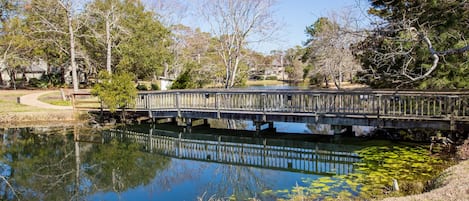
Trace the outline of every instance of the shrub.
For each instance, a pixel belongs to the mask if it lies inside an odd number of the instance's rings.
[[[134,75],[126,73],[116,74],[111,75],[105,71],[100,71],[99,76],[100,82],[96,83],[93,88],[91,92],[94,95],[98,96],[104,103],[108,107],[111,112],[115,112],[117,108],[125,109],[125,107],[133,107],[135,104],[135,100],[137,96],[137,91],[134,85]],[[123,117],[125,117],[124,112],[123,113]]]
[[[148,87],[146,85],[142,84],[138,84],[136,88],[137,90],[142,91],[148,91]]]
[[[152,83],[151,86],[151,90],[160,90],[160,88],[156,83]]]
[[[47,81],[42,80],[35,78],[30,78],[28,82],[29,86],[33,87],[42,88],[47,88],[48,83],[47,82]]]
[[[191,76],[191,69],[189,68],[180,75],[178,77],[173,83],[171,86],[171,89],[186,89],[195,88],[195,84]]]

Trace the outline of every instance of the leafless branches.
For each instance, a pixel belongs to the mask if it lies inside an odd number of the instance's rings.
[[[308,44],[311,54],[309,55],[311,60],[315,66],[315,73],[323,75],[325,77],[327,86],[327,79],[332,78],[336,87],[340,89],[345,76],[348,75],[350,78],[361,68],[352,53],[351,45],[357,42],[363,38],[358,36],[354,27],[354,20],[352,17],[351,12],[344,11],[340,13],[331,13],[328,18],[323,18],[323,21],[318,21],[315,25],[316,30],[309,44]]]
[[[19,201],[20,199],[17,194],[14,188],[13,187],[8,181],[5,177],[0,175],[0,179],[4,181],[5,183],[11,190],[16,199]]]
[[[273,31],[275,23],[272,16],[272,12],[273,0],[247,0],[243,1],[229,0],[206,0],[203,4],[202,15],[210,25],[212,34],[218,38],[218,54],[221,57],[225,67],[225,87],[228,88],[234,86],[240,62],[243,58],[242,50],[249,43],[253,41],[259,41],[268,37]],[[259,39],[253,39],[257,37]]]

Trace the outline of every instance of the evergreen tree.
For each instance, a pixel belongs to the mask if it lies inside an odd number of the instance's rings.
[[[387,88],[402,87],[441,88],[469,88],[469,65],[467,61],[469,57],[469,45],[466,39],[469,37],[469,3],[464,0],[435,0],[431,1],[421,0],[412,1],[408,0],[400,1],[372,0],[369,13],[379,18],[381,22],[364,41],[355,45],[355,53],[360,59],[366,71],[361,76],[362,81],[374,87],[383,87]]]
[[[95,85],[91,92],[94,95],[99,97],[111,112],[115,112],[118,108],[122,110],[122,116],[125,120],[125,113],[124,109],[132,107],[135,105],[135,100],[137,96],[137,90],[133,81],[135,77],[129,73],[124,73],[110,74],[106,71],[101,71],[99,75],[100,82]]]
[[[133,72],[139,79],[148,78],[155,76],[162,75],[164,66],[171,62],[171,54],[168,48],[171,44],[170,35],[170,31],[163,26],[156,18],[155,13],[150,11],[146,11],[144,5],[139,1],[125,0],[125,6],[124,10],[125,16],[122,23],[129,35],[121,40],[116,50],[120,53],[117,65],[117,71],[124,72]]]
[[[192,69],[197,67],[199,66],[193,63],[186,63],[184,66],[185,71],[181,74],[178,77],[172,84],[171,87],[171,89],[187,89],[196,88],[196,83],[192,80],[195,80],[191,77],[193,76]]]

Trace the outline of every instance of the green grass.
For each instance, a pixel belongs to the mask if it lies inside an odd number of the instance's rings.
[[[277,80],[248,80],[246,83],[247,86],[256,86],[273,85],[278,85],[285,84],[285,82]]]
[[[39,97],[39,101],[40,101],[54,105],[61,106],[71,106],[72,104],[70,100],[63,100],[60,92],[52,92],[54,93],[49,93],[41,96]]]
[[[38,91],[30,91],[20,90],[16,91],[10,90],[4,90],[0,91],[0,113],[24,112],[49,111],[45,109],[24,105],[20,104],[17,103],[17,97],[18,97],[31,93],[35,93]]]

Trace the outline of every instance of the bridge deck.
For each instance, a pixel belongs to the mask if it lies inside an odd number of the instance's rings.
[[[248,120],[264,122],[280,121],[285,122],[322,123],[340,125],[359,125],[396,128],[412,128],[416,127],[445,129],[446,130],[469,130],[469,92],[438,92],[416,91],[353,91],[305,90],[180,90],[176,91],[156,91],[139,93],[134,111],[147,111],[149,116],[155,118],[171,117],[192,118],[214,118]],[[84,101],[81,97],[90,95],[78,93],[74,95],[75,108],[80,109],[91,103]]]

